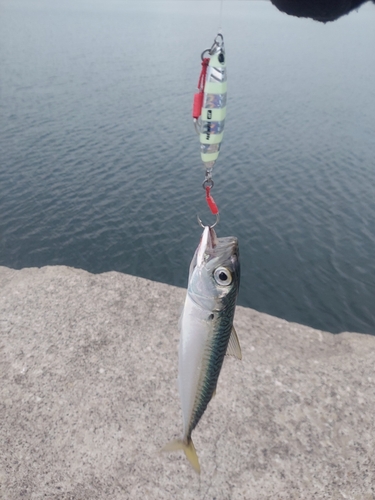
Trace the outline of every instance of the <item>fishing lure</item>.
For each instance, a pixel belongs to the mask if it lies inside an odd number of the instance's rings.
[[[212,174],[212,170],[219,154],[223,137],[226,113],[227,91],[226,57],[225,52],[223,34],[219,33],[215,38],[213,44],[210,49],[203,51],[201,56],[202,62],[202,68],[198,83],[198,92],[194,95],[193,110],[193,118],[196,130],[200,138],[200,147],[201,157],[205,171],[205,179],[203,183],[203,187],[206,191],[206,200],[211,211],[218,218],[219,210],[210,192],[213,186]]]
[[[218,157],[222,141],[226,114],[227,88],[226,60],[223,35],[219,33],[216,37],[211,48],[204,51],[201,56],[202,62],[202,71],[199,79],[198,86],[199,92],[195,94],[193,106],[193,118],[197,132],[199,133],[200,139],[201,158],[204,165],[205,169],[211,171]],[[206,53],[210,57],[204,57]]]

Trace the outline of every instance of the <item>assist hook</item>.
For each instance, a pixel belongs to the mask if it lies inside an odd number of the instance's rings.
[[[216,220],[213,224],[208,227],[213,228],[218,224],[219,220],[219,213],[217,213],[216,216]],[[197,213],[197,219],[199,224],[203,229],[205,226],[200,218],[198,214]]]

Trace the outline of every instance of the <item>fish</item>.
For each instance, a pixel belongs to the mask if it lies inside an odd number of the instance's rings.
[[[213,227],[205,226],[201,239],[190,265],[187,293],[180,321],[180,329],[178,382],[183,421],[182,437],[167,444],[162,451],[170,451],[183,450],[187,458],[196,472],[200,474],[200,463],[192,439],[192,433],[203,415],[215,392],[225,355],[232,355],[240,359],[242,358],[240,345],[233,322],[240,281],[240,269],[238,240],[234,236],[218,238]]]

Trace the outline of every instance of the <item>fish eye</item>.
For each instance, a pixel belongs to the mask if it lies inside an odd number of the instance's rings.
[[[214,272],[214,278],[218,285],[227,286],[231,284],[232,280],[232,276],[230,272],[227,268],[223,267],[218,267]]]

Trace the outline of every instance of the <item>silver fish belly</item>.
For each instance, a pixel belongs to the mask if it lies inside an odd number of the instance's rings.
[[[183,418],[183,431],[181,439],[172,442],[165,447],[165,451],[183,450],[195,470],[200,473],[199,461],[191,437],[192,432],[201,418],[215,392],[218,379],[226,353],[241,358],[241,352],[237,336],[233,326],[233,320],[239,287],[240,273],[238,243],[236,237],[217,238],[214,229],[207,226],[204,229],[200,243],[196,251],[190,267],[188,288],[183,311],[180,322],[179,369],[178,379]]]

